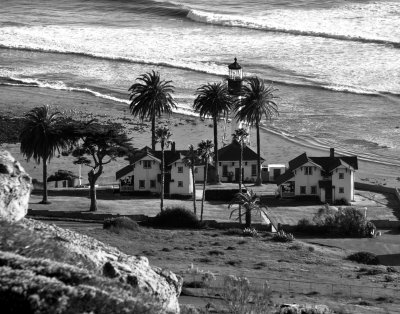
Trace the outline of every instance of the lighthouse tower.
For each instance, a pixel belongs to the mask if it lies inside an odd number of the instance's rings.
[[[237,58],[234,58],[234,62],[228,66],[229,71],[228,84],[228,88],[229,94],[236,98],[240,101],[242,89],[243,83],[243,75],[242,68],[238,62],[237,63]],[[247,132],[249,130],[248,126],[243,123],[235,118],[235,112],[232,110],[230,114],[231,124],[231,134],[234,134],[236,129],[242,128],[246,128]],[[250,140],[248,136],[247,141]]]

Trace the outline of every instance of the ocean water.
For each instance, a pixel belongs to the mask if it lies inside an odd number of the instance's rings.
[[[312,147],[334,147],[340,152],[357,154],[363,159],[390,165],[400,166],[400,0],[386,1],[271,0],[186,0],[182,1],[142,0],[0,0],[0,85],[26,86],[66,90],[76,93],[86,93],[120,103],[122,107],[127,108],[129,87],[140,74],[153,70],[159,71],[163,78],[173,81],[180,113],[190,114],[196,88],[205,83],[224,80],[227,74],[227,66],[236,56],[246,76],[258,75],[278,88],[280,116],[263,126],[282,137]]]

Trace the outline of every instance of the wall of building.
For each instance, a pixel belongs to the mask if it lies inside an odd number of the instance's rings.
[[[174,180],[170,182],[170,194],[179,194],[183,195],[192,194],[193,192],[193,184],[192,179],[191,170],[189,167],[185,166],[183,162],[179,161],[177,161],[171,165],[171,179]],[[182,167],[182,173],[179,172],[179,167]],[[179,182],[181,182],[183,186],[179,186]]]
[[[195,177],[196,183],[203,182],[204,180],[204,172],[205,166],[196,166],[195,169]]]
[[[319,195],[320,191],[319,185],[319,181],[322,179],[321,172],[320,168],[311,163],[307,163],[295,170],[295,176],[293,180],[295,181],[295,195]],[[305,174],[305,167],[311,167],[312,171],[311,175]],[[306,192],[305,194],[301,194],[301,186],[305,186],[306,188]],[[311,189],[312,185],[316,187],[316,193],[314,194],[311,193]]]
[[[239,161],[221,161],[220,164],[219,168],[219,172],[221,179],[222,182],[228,182],[229,180],[229,175],[223,175],[223,166],[226,165],[227,167],[227,174],[231,173],[233,174],[232,179],[234,182],[235,178],[235,174],[236,168],[239,168]],[[242,162],[243,172],[243,176],[242,180],[245,182],[255,182],[255,181],[257,177],[257,172],[253,177],[252,172],[252,165],[255,165],[257,168],[257,161],[244,161]]]
[[[135,163],[135,167],[133,171],[134,175],[134,191],[148,191],[156,193],[160,193],[161,189],[161,185],[157,179],[157,175],[161,173],[160,166],[159,162],[147,156]],[[146,160],[150,161],[151,166],[152,167],[148,169],[144,168],[144,161]],[[139,188],[139,180],[145,180],[145,188]],[[150,188],[150,183],[151,179],[156,181],[155,188]]]
[[[333,201],[342,199],[346,199],[348,201],[352,201],[354,198],[354,191],[352,196],[352,186],[353,186],[352,182],[353,178],[352,173],[353,171],[343,166],[341,166],[333,170],[332,177],[332,186],[334,186],[335,187],[333,197]],[[339,179],[340,174],[343,174],[343,179]],[[340,188],[343,188],[343,193],[340,193]]]

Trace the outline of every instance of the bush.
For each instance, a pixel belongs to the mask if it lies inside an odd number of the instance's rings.
[[[151,225],[159,227],[180,228],[200,228],[202,225],[195,214],[184,207],[178,207],[167,208],[151,220]]]
[[[352,254],[347,257],[348,260],[363,264],[372,265],[380,265],[378,257],[374,254],[369,252],[358,252],[353,254]]]
[[[244,235],[242,236],[253,237],[258,237],[259,235],[256,229],[252,228],[245,228],[242,233]]]
[[[339,199],[335,200],[334,205],[342,205],[349,206],[352,204],[344,198],[341,199]]]
[[[128,217],[122,216],[123,217],[109,218],[105,219],[103,222],[103,229],[105,229],[118,233],[123,230],[132,230],[134,231],[139,229],[139,225],[134,221]]]
[[[290,242],[294,241],[294,237],[293,234],[289,233],[284,232],[286,231],[280,230],[282,231],[279,231],[273,235],[272,240],[276,242]]]
[[[242,236],[243,234],[243,230],[239,228],[230,228],[223,232],[224,235],[238,236]]]
[[[366,219],[363,213],[352,207],[346,207],[339,210],[330,207],[327,205],[320,209],[318,213],[314,216],[313,221],[315,223],[316,227],[314,231],[318,231],[318,229],[322,232],[345,236],[362,237],[371,237],[375,235],[376,226]],[[307,227],[312,231],[312,225]]]

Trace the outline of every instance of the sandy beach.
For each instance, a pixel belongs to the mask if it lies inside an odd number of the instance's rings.
[[[61,110],[75,109],[81,115],[93,114],[105,121],[109,119],[124,124],[135,148],[141,148],[150,144],[150,123],[146,121],[142,124],[130,115],[128,105],[126,104],[98,98],[89,94],[42,88],[19,87],[9,86],[0,86],[0,115],[21,115],[32,108],[46,104],[54,105]],[[169,126],[173,134],[172,140],[176,142],[177,149],[186,149],[189,144],[197,144],[202,139],[212,139],[212,122],[208,120],[201,121],[198,117],[175,114],[169,116],[163,116],[158,123]],[[261,134],[261,148],[263,156],[266,160],[265,164],[272,163],[284,163],[304,152],[312,156],[325,156],[329,153],[328,149],[318,149],[307,147],[307,143],[301,144],[279,136],[264,128]],[[389,187],[400,187],[400,168],[374,162],[359,160],[359,169],[356,173],[356,180],[367,183],[383,185]],[[32,177],[40,180],[42,175],[42,167],[33,161],[26,162],[19,151],[19,144],[4,144],[2,148],[9,150],[22,164]],[[49,175],[60,169],[71,170],[78,174],[78,167],[72,164],[73,157],[56,156],[50,163],[48,170]],[[120,159],[107,166],[99,182],[101,184],[109,184],[115,182],[115,172],[127,164],[124,159]],[[251,130],[251,147],[255,150],[255,130]],[[219,137],[221,141],[224,133],[224,123],[219,124]],[[83,182],[87,182],[86,175],[89,169],[82,168]],[[230,125],[226,123],[226,137],[230,138]],[[340,147],[335,147],[336,151],[340,151]],[[274,123],[279,123],[279,119]]]

